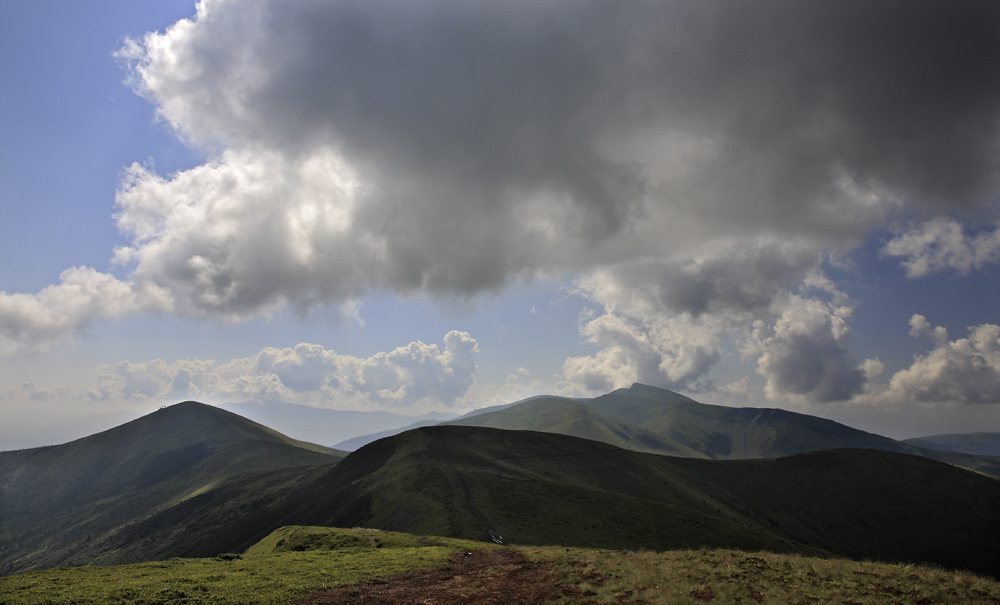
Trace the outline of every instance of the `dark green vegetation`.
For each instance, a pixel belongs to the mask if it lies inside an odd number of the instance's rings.
[[[591,399],[572,399],[560,397],[539,397],[492,412],[459,418],[446,424],[548,432],[575,436],[611,444],[626,449],[670,455],[722,460],[735,459],[775,458],[804,452],[843,448],[867,448],[921,455],[1000,477],[1000,458],[960,449],[943,452],[941,447],[926,448],[855,429],[830,420],[778,409],[756,408],[736,408],[704,404],[668,390],[638,384]]]
[[[582,434],[586,439],[561,434],[469,426],[435,426],[414,430],[369,444],[343,459],[326,448],[298,442],[228,412],[189,401],[104,433],[61,446],[0,454],[0,571],[10,573],[59,565],[112,564],[242,552],[281,526],[365,527],[487,541],[490,530],[517,544],[627,549],[731,548],[903,562],[922,562],[1000,576],[1000,481],[911,453],[917,448],[816,418],[774,410],[731,409],[699,404],[674,393],[638,385],[591,400],[537,398],[475,417]],[[785,453],[836,446],[867,448],[814,451],[778,458]],[[981,459],[960,453],[939,452],[963,460]],[[665,450],[688,457],[658,455]]]
[[[105,545],[129,543],[136,523],[222,485],[244,484],[248,487],[266,476],[270,486],[279,486],[288,468],[296,478],[313,465],[335,463],[344,453],[293,440],[272,430],[225,411],[194,402],[185,402],[159,411],[116,428],[62,445],[0,453],[0,574],[55,565],[143,560],[126,556],[122,550]]]
[[[623,450],[601,443],[554,434],[439,425],[417,430],[370,444],[345,459],[318,481],[274,505],[271,515],[298,523],[332,526],[358,525],[418,533],[483,539],[490,528],[517,544],[559,544],[582,547],[675,549],[706,546],[814,554],[827,553],[850,558],[932,563],[997,575],[1000,568],[1000,481],[922,457],[875,450],[838,450],[808,453],[774,460],[718,461],[677,458]]]
[[[60,568],[0,578],[0,605],[34,605],[60,603],[165,605],[169,603],[238,604],[266,605],[292,602],[301,596],[331,587],[354,584],[382,576],[381,585],[390,583],[392,574],[436,568],[466,549],[492,548],[479,543],[370,530],[285,526],[241,554],[226,554],[210,559],[177,559],[120,566]],[[904,566],[730,550],[679,550],[663,553],[627,551],[597,551],[556,547],[517,547],[529,559],[545,562],[545,573],[521,578],[524,582],[554,582],[553,603],[570,603],[584,597],[589,602],[695,603],[706,602],[812,603],[1000,603],[1000,583],[975,576],[916,566]],[[420,602],[420,595],[415,589],[412,602]]]

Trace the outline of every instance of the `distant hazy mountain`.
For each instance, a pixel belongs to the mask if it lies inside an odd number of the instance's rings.
[[[93,561],[87,549],[91,542],[116,534],[128,534],[129,525],[236,477],[244,477],[249,473],[339,462],[341,453],[317,445],[300,442],[227,411],[192,401],[171,406],[110,430],[61,445],[0,453],[0,570],[14,571],[60,564],[81,564]]]
[[[926,448],[855,429],[834,421],[778,409],[760,408],[737,408],[699,403],[688,397],[664,389],[638,384],[590,399],[551,397],[538,397],[485,413],[460,417],[447,423],[461,425],[548,432],[575,436],[607,443],[631,450],[679,456],[718,459],[776,458],[804,452],[843,448],[867,448],[923,455],[1000,477],[1000,457],[968,454],[942,447]],[[981,439],[981,450],[987,450],[988,439]]]
[[[398,434],[413,429],[440,424],[441,420],[431,420],[421,420],[410,425],[402,427],[359,436],[348,439],[338,443],[333,446],[336,449],[350,452],[358,449],[371,442]]]
[[[584,402],[555,397],[540,397],[495,411],[453,420],[445,424],[488,427],[512,430],[530,430],[569,435],[611,444],[624,449],[697,458],[707,458],[705,454],[665,437],[639,427],[622,422],[611,416],[601,412]]]
[[[980,432],[981,433],[958,434],[944,434],[904,440],[904,443],[927,449],[957,452],[976,455],[1000,456],[1000,433]]]
[[[506,404],[501,404],[478,409],[459,416],[452,414],[428,414],[426,418],[408,425],[358,436],[337,443],[332,446],[339,450],[353,451],[371,442],[398,434],[412,429],[439,424],[450,419],[463,420],[509,408],[523,403],[545,398],[544,395]]]
[[[286,435],[309,442],[330,446],[351,438],[394,429],[399,429],[424,420],[442,421],[456,418],[456,414],[434,412],[418,416],[409,416],[381,411],[349,411],[329,409],[274,401],[229,403],[218,406],[272,428]]]

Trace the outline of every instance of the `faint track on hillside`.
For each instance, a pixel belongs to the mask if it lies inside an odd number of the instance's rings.
[[[500,535],[489,519],[476,503],[475,494],[470,480],[466,474],[459,468],[457,464],[453,464],[452,467],[458,477],[463,489],[464,501],[466,510],[483,525],[487,536],[490,540],[499,543],[503,543],[501,537],[501,542],[497,542],[495,537]],[[447,440],[443,440],[445,453],[448,458],[454,457],[451,445]]]

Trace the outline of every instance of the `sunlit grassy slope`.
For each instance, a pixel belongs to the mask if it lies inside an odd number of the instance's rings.
[[[1000,457],[980,455],[989,451],[983,444],[971,455],[968,450],[952,451],[921,447],[863,431],[829,420],[779,409],[755,408],[736,408],[704,404],[665,389],[636,384],[592,399],[574,399],[559,397],[540,397],[494,411],[453,420],[449,424],[558,433],[600,441],[631,450],[697,458],[726,459],[774,458],[812,451],[845,448],[864,448],[918,454],[1000,477]]]
[[[540,397],[498,411],[471,416],[446,423],[455,425],[488,427],[513,430],[529,430],[562,434],[603,442],[625,449],[671,455],[699,458],[708,458],[706,454],[651,431],[621,421],[582,402],[558,397]]]
[[[0,578],[0,603],[7,605],[35,605],[53,603],[166,605],[170,603],[231,604],[284,604],[310,592],[408,571],[438,567],[455,554],[471,548],[499,548],[478,543],[371,530],[310,527],[283,527],[241,554],[228,554],[206,559],[177,559],[120,566],[61,568]],[[903,566],[757,552],[706,549],[663,552],[637,551],[598,551],[550,546],[516,548],[532,559],[551,562],[563,595],[555,602],[576,602],[583,596],[591,602],[696,603],[705,601],[781,603],[824,602],[853,603],[995,603],[1000,601],[1000,583],[968,574],[915,566]]]

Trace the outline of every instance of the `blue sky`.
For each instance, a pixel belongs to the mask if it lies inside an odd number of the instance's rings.
[[[676,390],[708,403],[779,407],[833,418],[894,437],[1000,428],[999,209],[1000,195],[1000,47],[994,37],[999,11],[991,3],[753,3],[753,7],[708,3],[412,3],[395,6],[349,1],[278,4],[270,1],[121,2],[3,2],[0,198],[0,411],[7,421],[0,448],[47,443],[61,425],[110,412],[142,413],[187,398],[215,403],[270,398],[339,409],[384,409],[413,415],[434,409],[460,411],[543,393],[590,396],[639,381]]]

